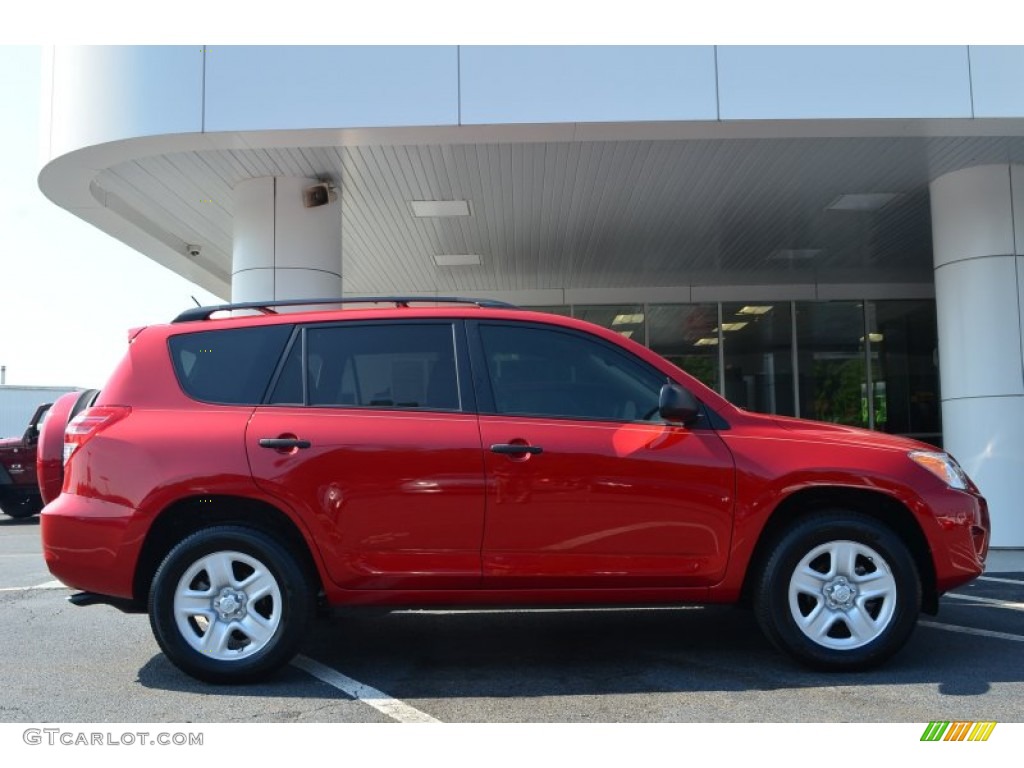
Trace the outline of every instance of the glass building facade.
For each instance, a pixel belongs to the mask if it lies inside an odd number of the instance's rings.
[[[651,348],[737,405],[752,411],[813,419],[910,436],[939,446],[942,442],[935,300],[866,300],[854,301],[716,302],[689,304],[640,304],[549,306],[532,308],[571,316],[607,327]]]

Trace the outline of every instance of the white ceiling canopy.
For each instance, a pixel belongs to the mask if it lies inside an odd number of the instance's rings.
[[[232,245],[232,191],[239,182],[264,175],[329,179],[339,187],[342,224],[342,270],[346,292],[359,294],[423,292],[474,293],[609,287],[744,284],[930,282],[932,273],[929,183],[942,174],[975,164],[1024,162],[1024,121],[915,121],[801,121],[800,125],[771,123],[590,126],[537,126],[334,132],[281,131],[264,134],[214,134],[127,142],[119,155],[107,145],[100,163],[85,150],[57,159],[42,173],[41,186],[55,201],[222,295],[226,293]],[[58,181],[66,186],[73,171],[88,181],[95,210],[61,197]],[[201,260],[188,261],[177,244],[202,244]],[[777,254],[814,254],[805,258],[782,258]],[[473,255],[456,263],[442,256]]]

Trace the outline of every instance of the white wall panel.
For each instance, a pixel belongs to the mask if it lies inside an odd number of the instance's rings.
[[[274,270],[267,268],[258,268],[244,271],[233,274],[231,280],[231,302],[238,303],[252,301],[265,301],[274,296],[275,279]]]
[[[276,271],[276,299],[315,298],[326,298],[341,297],[342,291],[341,274],[312,269],[283,268]]]
[[[966,46],[719,46],[718,51],[719,94],[722,119],[888,118],[971,117],[969,65]]]
[[[221,46],[208,49],[206,63],[206,131],[354,127],[419,126],[457,124],[458,117],[457,48],[450,46]]]
[[[303,202],[303,189],[316,183],[316,179],[290,178],[278,178],[276,182],[274,236],[275,265],[279,268],[294,267],[323,270],[340,276],[341,266],[341,207],[338,201],[322,206],[306,208]],[[341,294],[339,281],[335,294]]]
[[[58,46],[53,49],[50,140],[50,158],[83,147],[121,139],[164,134],[202,131],[202,89],[203,55],[201,47],[197,46]]]
[[[713,120],[717,118],[714,71],[714,48],[708,46],[467,46],[461,48],[461,115],[463,124],[678,120]]]
[[[1014,219],[1013,229],[1015,237],[1014,252],[1018,255],[1024,255],[1024,165],[1012,165],[1011,170],[1011,194]]]
[[[1024,424],[1024,397],[1003,397],[996,398],[943,401],[942,412],[946,449],[952,453],[979,487],[988,502],[992,519],[992,545],[999,547],[1024,547],[1024,516],[1020,502],[1024,495],[1024,436],[1019,425]]]
[[[275,219],[274,196],[274,178],[266,177],[246,181],[238,185],[234,191],[233,221],[234,225],[233,240],[232,272],[262,268],[272,268],[274,264],[274,237]]]
[[[991,165],[964,169],[941,177],[930,184],[933,242],[933,259],[936,267],[958,260],[995,255],[1005,255],[1014,253],[1014,238],[1010,186],[1011,182],[1010,165]]]
[[[1020,353],[1021,345],[1018,305],[1018,280],[1015,256],[1006,256],[962,261],[940,267],[935,272],[940,350],[940,369],[943,399],[1024,394]]]
[[[970,46],[972,86],[975,117],[1020,117],[1024,115],[1024,46]]]

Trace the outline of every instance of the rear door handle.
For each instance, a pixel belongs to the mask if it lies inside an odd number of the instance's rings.
[[[509,455],[532,454],[540,454],[544,451],[541,446],[522,444],[492,444],[490,450],[495,453]]]
[[[311,447],[311,441],[297,438],[262,438],[258,440],[260,447],[279,450],[298,449],[307,449]]]

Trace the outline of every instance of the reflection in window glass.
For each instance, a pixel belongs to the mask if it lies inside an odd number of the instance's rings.
[[[613,330],[641,344],[645,343],[646,336],[645,325],[645,314],[643,304],[633,305],[573,306],[573,317]]]
[[[458,410],[460,406],[455,363],[452,325],[438,323],[425,323],[417,325],[358,325],[312,328],[306,330],[306,379],[309,405],[415,408]]]
[[[727,303],[722,304],[722,333],[724,349],[724,374],[725,396],[735,405],[757,412],[795,416],[791,342],[792,330],[789,301],[774,303],[767,302]]]
[[[690,304],[648,305],[649,347],[711,388],[719,392],[718,313],[718,306],[714,303],[701,304]]]
[[[871,369],[874,393],[875,425],[876,430],[909,435],[932,443],[941,442],[941,426],[935,301],[897,301],[869,301],[867,314],[871,352]]]
[[[941,424],[934,300],[896,300],[857,302],[797,302],[797,323],[799,387],[794,387],[791,302],[750,301],[721,303],[721,330],[717,303],[693,304],[574,306],[574,316],[620,331],[632,331],[630,337],[643,343],[645,333],[650,347],[739,406],[752,410],[873,428],[941,444]],[[719,370],[719,343],[725,368]],[[543,308],[564,314],[565,307]]]
[[[864,343],[864,311],[861,302],[796,302],[801,416],[806,418],[867,428],[869,423],[866,367]]]
[[[659,394],[663,379],[657,372],[606,344],[590,340],[582,335],[529,326],[480,324],[479,331],[484,350],[497,413],[620,421],[648,420],[657,414]]]
[[[169,341],[171,356],[179,382],[186,393],[191,397],[205,402],[254,405],[260,403],[293,328],[290,324],[208,331],[172,336]]]

